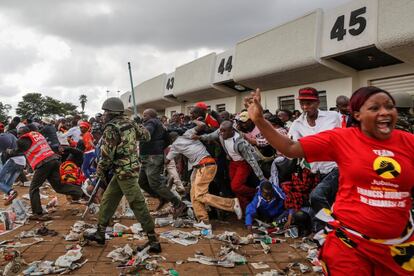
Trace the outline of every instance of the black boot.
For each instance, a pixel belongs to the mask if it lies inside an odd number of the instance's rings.
[[[104,245],[105,243],[105,231],[106,227],[104,226],[98,225],[97,231],[96,232],[91,234],[85,233],[83,235],[84,239],[90,241],[94,241],[101,245]]]
[[[149,233],[147,234],[148,240],[144,245],[140,246],[137,247],[137,251],[141,251],[147,247],[148,246],[150,246],[148,252],[153,253],[161,253],[162,249],[161,250],[161,246],[157,238],[157,236],[154,231],[153,233]]]

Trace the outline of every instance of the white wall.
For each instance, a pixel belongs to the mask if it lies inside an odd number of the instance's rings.
[[[414,65],[404,64],[399,64],[391,66],[383,67],[367,70],[360,71],[358,72],[359,80],[360,87],[369,85],[371,80],[386,78],[404,75],[409,74],[413,74],[414,72]]]
[[[264,108],[269,110],[273,113],[279,108],[278,101],[278,97],[294,95],[295,99],[298,96],[298,89],[309,86],[314,88],[320,91],[325,89],[327,97],[327,104],[328,108],[336,105],[335,101],[337,96],[342,95],[350,96],[352,93],[352,82],[351,78],[343,78],[321,82],[307,84],[305,85],[295,86],[274,90],[263,91],[262,96],[262,103]],[[299,101],[295,100],[295,109],[300,110]],[[249,93],[244,93],[244,97]]]

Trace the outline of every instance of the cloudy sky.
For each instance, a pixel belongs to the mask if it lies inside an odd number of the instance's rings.
[[[117,96],[117,90],[122,94],[130,89],[127,61],[131,61],[134,85],[159,74],[172,72],[176,67],[209,53],[214,52],[218,53],[234,46],[238,41],[269,29],[293,19],[317,8],[328,9],[350,1],[348,0],[169,0],[115,0],[111,1],[89,0],[1,0],[0,5],[0,102],[11,104],[15,108],[23,95],[30,92],[36,92],[79,105],[78,99],[80,94],[85,94],[89,97],[85,112],[92,114],[97,113],[109,89],[109,96]]]

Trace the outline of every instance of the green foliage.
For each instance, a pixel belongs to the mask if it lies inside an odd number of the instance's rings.
[[[77,106],[70,103],[61,102],[49,96],[44,97],[39,93],[28,93],[22,97],[22,101],[19,102],[15,113],[23,118],[28,118],[32,116],[42,117],[47,116],[62,116],[70,114],[76,114],[77,112],[76,110]]]

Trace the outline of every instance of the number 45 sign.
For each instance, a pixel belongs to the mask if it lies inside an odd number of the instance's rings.
[[[377,17],[377,0],[356,0],[338,8],[325,12],[323,18],[322,42],[321,47],[321,57],[327,57],[365,47],[375,44],[376,39]]]

